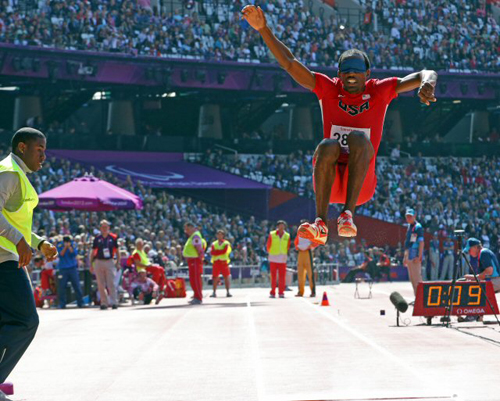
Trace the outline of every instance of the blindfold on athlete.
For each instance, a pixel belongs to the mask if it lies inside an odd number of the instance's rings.
[[[317,244],[326,244],[328,237],[327,217],[329,203],[344,204],[337,222],[338,235],[345,237],[355,237],[358,231],[352,219],[355,208],[371,200],[374,194],[377,182],[375,170],[375,162],[381,139],[386,112],[389,105],[399,94],[417,89],[422,103],[429,105],[436,100],[434,89],[437,81],[437,72],[430,70],[424,70],[410,74],[403,78],[370,79],[370,60],[362,50],[349,49],[340,56],[338,64],[338,76],[333,78],[317,72],[313,72],[297,60],[286,46],[277,39],[267,24],[265,15],[261,8],[248,4],[242,11],[242,18],[261,34],[264,41],[279,63],[297,83],[315,93],[319,101],[323,119],[323,139],[316,148],[313,160],[313,181],[316,198],[316,219],[314,223],[302,223],[298,230],[299,237],[308,239]]]

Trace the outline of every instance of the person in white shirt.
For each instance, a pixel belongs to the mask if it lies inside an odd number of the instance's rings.
[[[297,297],[302,297],[304,294],[306,275],[308,277],[311,293],[310,297],[315,297],[316,293],[314,271],[313,256],[312,251],[318,246],[310,241],[310,240],[296,236],[294,243],[298,254],[297,264],[298,286],[298,290]],[[302,220],[301,224],[305,222],[307,220]]]

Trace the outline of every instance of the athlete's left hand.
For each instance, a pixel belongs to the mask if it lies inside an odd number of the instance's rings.
[[[41,246],[40,250],[49,262],[54,260],[57,258],[58,254],[56,247],[52,244],[46,241],[45,240]]]
[[[418,96],[420,97],[421,102],[429,106],[431,101],[432,102],[436,102],[437,99],[436,99],[434,91],[434,84],[428,81],[424,81],[421,85],[418,92]]]

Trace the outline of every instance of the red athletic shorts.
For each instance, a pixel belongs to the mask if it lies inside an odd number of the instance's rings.
[[[337,163],[336,168],[335,180],[334,181],[330,197],[330,203],[342,204],[346,203],[348,177],[348,165],[344,163]],[[374,195],[377,183],[377,179],[375,171],[375,161],[374,158],[371,162],[358,198],[356,205],[359,206],[371,200]],[[313,179],[314,188],[315,190],[314,174]],[[313,164],[314,166],[315,161],[314,159]]]
[[[213,262],[213,278],[220,277],[221,273],[224,278],[229,276],[230,275],[230,271],[228,263],[225,261],[219,260],[217,260]]]

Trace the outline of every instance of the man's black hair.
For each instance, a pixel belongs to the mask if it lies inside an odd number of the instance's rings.
[[[12,138],[11,144],[12,148],[12,152],[16,153],[19,143],[25,143],[41,138],[46,139],[45,135],[40,131],[36,129],[28,127],[24,127],[16,131]]]
[[[371,64],[369,59],[366,53],[360,50],[356,49],[349,49],[341,54],[341,55],[338,62],[339,67],[339,69],[341,64],[344,59],[353,56],[360,56],[364,58],[366,68],[368,71],[371,67]]]

